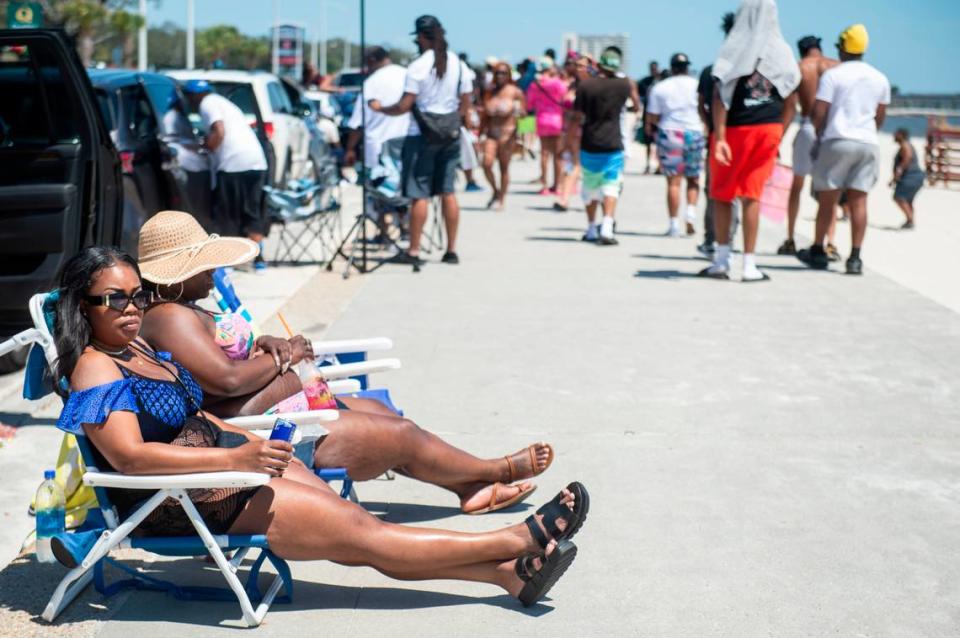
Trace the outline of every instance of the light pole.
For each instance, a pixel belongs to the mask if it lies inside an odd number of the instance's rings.
[[[273,30],[272,41],[273,45],[272,58],[272,73],[276,75],[279,73],[279,57],[278,53],[279,41],[279,0],[272,0],[273,16]]]
[[[147,13],[146,0],[139,0],[139,12],[142,20],[142,24],[138,30],[138,70],[142,72],[147,69]]]
[[[187,0],[186,35],[186,68],[191,70],[195,68],[195,0]]]

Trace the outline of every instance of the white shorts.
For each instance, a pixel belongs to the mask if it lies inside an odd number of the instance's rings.
[[[814,127],[808,118],[803,118],[799,129],[794,139],[793,146],[792,165],[794,176],[804,177],[813,173],[813,163],[812,152],[816,139],[816,132]]]

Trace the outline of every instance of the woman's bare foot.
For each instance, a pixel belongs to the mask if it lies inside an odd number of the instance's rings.
[[[511,455],[504,457],[505,461],[504,471],[501,475],[501,482],[512,482],[517,480],[531,478],[544,472],[553,461],[554,453],[552,446],[541,441],[525,448]]]
[[[496,569],[498,581],[498,585],[502,587],[507,593],[516,598],[518,597],[525,583],[518,575],[516,569],[516,564],[519,559],[513,559],[499,564]],[[542,567],[543,560],[538,556],[531,559],[530,568],[538,572]],[[549,556],[556,549],[557,545],[556,541],[551,541],[544,552],[544,556]]]
[[[528,480],[521,483],[513,484],[493,483],[495,484],[476,483],[461,492],[461,509],[464,513],[471,514],[484,513],[498,510],[520,502],[529,496],[537,487]]]
[[[538,553],[544,550],[534,537],[525,522],[521,522],[508,528],[509,531],[517,536],[524,544],[524,552],[527,553],[533,552]],[[564,488],[561,492],[560,504],[566,506],[572,514],[576,503],[576,496],[569,490]],[[543,517],[541,514],[533,514],[532,516],[541,529],[541,532],[549,537],[549,533],[543,525],[542,521]],[[564,532],[569,524],[567,520],[560,518],[556,521],[556,526],[560,533]],[[551,543],[556,539],[550,538]]]

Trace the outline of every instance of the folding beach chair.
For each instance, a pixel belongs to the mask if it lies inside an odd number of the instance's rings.
[[[185,490],[200,488],[253,487],[268,484],[270,477],[263,473],[221,472],[142,476],[129,476],[114,472],[98,472],[90,445],[84,435],[74,438],[83,461],[80,468],[83,484],[95,491],[97,504],[78,531],[67,533],[61,541],[76,547],[90,546],[77,565],[68,572],[55,590],[41,617],[50,622],[92,581],[99,592],[107,596],[127,588],[160,590],[186,600],[238,600],[246,626],[259,626],[273,601],[289,601],[292,594],[292,580],[286,562],[271,552],[266,535],[212,535]],[[182,586],[138,572],[109,557],[109,552],[116,548],[137,548],[168,556],[194,556],[208,552],[227,581],[229,589]],[[45,373],[46,368],[53,365],[57,356],[50,329],[54,318],[56,294],[40,294],[31,298],[29,307],[35,326],[0,344],[0,356],[16,347],[33,344],[25,372],[24,397],[35,400],[52,391],[51,375]],[[136,527],[169,496],[178,501],[197,532],[196,536],[130,536]],[[323,410],[294,414],[246,417],[229,420],[233,425],[267,434],[274,418],[283,417],[299,423],[298,436],[325,434],[320,423],[337,418],[337,411]],[[109,498],[105,488],[144,490],[147,498],[125,519],[121,521]],[[264,561],[269,561],[279,574],[262,593],[257,583]],[[261,551],[251,567],[245,584],[236,576],[241,563],[252,548]],[[317,472],[320,477],[344,480],[343,497],[352,491],[352,482],[343,469]],[[107,562],[131,577],[107,585],[103,570]],[[230,561],[223,553],[230,551],[237,552]],[[282,587],[286,595],[277,597]]]
[[[339,187],[307,180],[291,180],[286,189],[281,189],[265,186],[264,191],[271,222],[281,226],[273,262],[291,262],[326,263],[336,246],[342,233]]]

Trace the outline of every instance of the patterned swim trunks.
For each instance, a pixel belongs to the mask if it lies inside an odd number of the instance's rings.
[[[698,177],[701,170],[705,140],[701,132],[694,130],[660,129],[657,138],[657,154],[661,169],[666,176],[673,176],[680,175],[690,178]]]
[[[601,201],[606,197],[618,197],[622,188],[624,165],[624,156],[622,151],[617,151],[606,153],[593,153],[581,150],[580,155],[582,171],[582,183],[581,194],[584,202]]]

